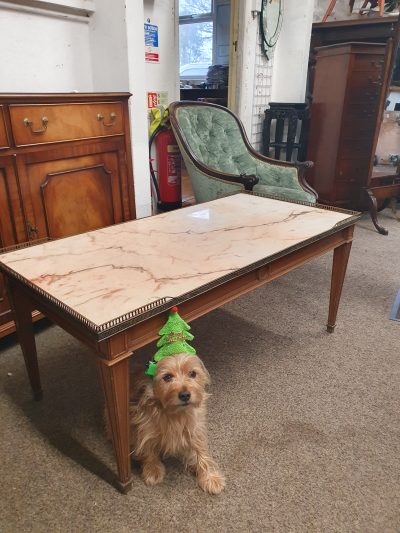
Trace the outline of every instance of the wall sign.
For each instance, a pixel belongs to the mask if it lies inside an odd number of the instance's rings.
[[[152,63],[159,63],[159,54],[158,31],[158,26],[152,24],[146,23],[144,24],[145,46],[145,61]]]
[[[155,108],[159,106],[164,106],[165,108],[168,104],[168,92],[166,91],[161,91],[159,92],[147,92],[148,111],[149,109]]]
[[[163,118],[164,114],[164,110],[168,105],[168,91],[162,91],[160,92],[147,92],[147,99],[148,121],[149,127],[151,134],[161,122]]]

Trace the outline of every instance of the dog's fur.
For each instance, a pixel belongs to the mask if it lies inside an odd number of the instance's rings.
[[[133,456],[141,463],[143,480],[148,485],[155,485],[163,480],[166,470],[160,458],[167,456],[179,457],[183,459],[185,466],[196,474],[199,486],[205,491],[212,494],[219,494],[225,486],[225,480],[208,451],[206,423],[206,402],[209,395],[204,390],[210,380],[209,375],[201,360],[196,356],[184,354],[164,357],[157,365],[156,374],[153,379],[145,375],[142,368],[140,373],[131,375],[130,406],[130,439]]]

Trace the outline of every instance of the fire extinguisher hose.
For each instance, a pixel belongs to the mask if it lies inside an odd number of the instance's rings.
[[[149,160],[150,172],[153,185],[156,195],[158,205],[161,201],[160,191],[156,175],[152,164],[151,155],[151,151],[153,143],[158,134],[168,129],[168,127],[164,125],[160,124],[153,132],[150,137],[149,142]]]
[[[169,116],[168,107],[161,106],[153,109],[151,111],[153,118],[152,122],[150,126],[149,151],[149,163],[151,178],[156,195],[158,205],[162,204],[161,203],[161,197],[160,190],[157,178],[152,164],[151,151],[153,143],[158,134],[165,130],[169,129]]]

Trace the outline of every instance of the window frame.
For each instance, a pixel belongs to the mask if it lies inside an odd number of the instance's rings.
[[[213,22],[215,10],[215,0],[211,0],[211,10],[210,12],[201,14],[179,15],[179,25],[184,24],[188,24],[202,22]]]

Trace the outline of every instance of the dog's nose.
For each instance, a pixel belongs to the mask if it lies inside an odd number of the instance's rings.
[[[183,402],[187,403],[189,400],[191,395],[190,392],[186,391],[180,391],[178,395],[179,399]]]

